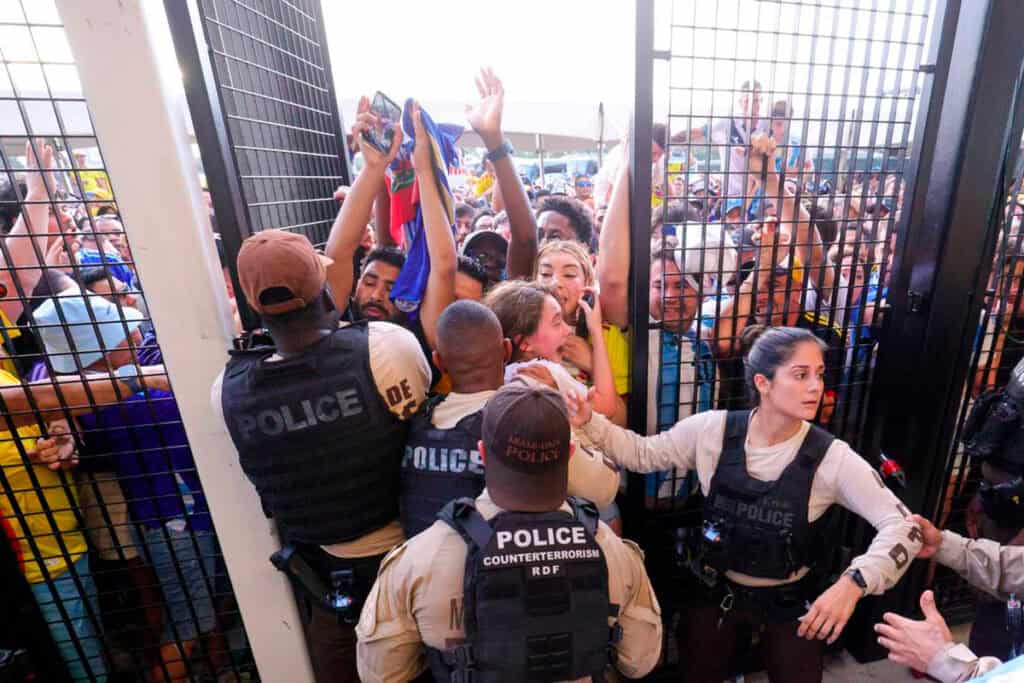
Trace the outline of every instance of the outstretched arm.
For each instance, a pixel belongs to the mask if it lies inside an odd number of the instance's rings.
[[[426,240],[430,263],[430,271],[424,297],[420,309],[420,317],[426,340],[431,349],[436,349],[436,326],[441,313],[454,299],[455,276],[457,263],[455,244],[451,225],[442,198],[434,166],[433,150],[422,122],[420,107],[418,103],[414,105],[413,116],[416,137],[413,160],[419,191]]]
[[[61,375],[51,379],[32,383],[0,387],[0,396],[6,416],[0,422],[0,430],[9,427],[8,419],[12,420],[15,426],[38,424],[41,418],[52,420],[59,416],[76,415],[95,412],[98,407],[117,403],[132,393],[128,385],[123,381],[105,374],[90,375]],[[149,389],[170,390],[170,384],[163,365],[143,366],[139,383]]]
[[[507,274],[510,279],[532,277],[538,246],[536,219],[531,209],[528,197],[511,158],[507,155],[493,162],[497,184],[505,210],[508,214],[511,233],[507,256]],[[470,125],[481,138],[489,153],[496,150],[503,144],[504,139],[501,127],[504,92],[500,79],[488,68],[481,71],[475,82],[481,98],[476,107],[467,107],[467,115]]]
[[[365,166],[348,191],[329,235],[325,252],[334,262],[327,270],[328,282],[336,302],[343,308],[351,293],[354,281],[353,257],[364,235],[378,192],[383,184],[387,165],[393,160],[401,145],[402,135],[400,126],[396,125],[391,148],[387,154],[383,154],[363,139],[362,133],[370,130],[376,125],[377,119],[369,110],[369,99],[362,97],[358,107],[357,120],[352,130],[354,138],[358,140],[365,160]]]
[[[629,326],[628,285],[631,253],[629,207],[630,197],[628,164],[624,158],[619,165],[599,242],[597,266],[597,278],[600,285],[600,302],[605,321],[622,329]],[[626,145],[621,146],[625,155]]]

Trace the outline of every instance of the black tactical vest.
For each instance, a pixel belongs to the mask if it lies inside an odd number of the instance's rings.
[[[487,521],[477,511],[471,498],[450,502],[438,516],[457,530],[468,545],[464,582],[464,623],[467,643],[442,651],[430,651],[431,668],[436,681],[471,681],[475,683],[552,682],[591,676],[594,681],[604,681],[607,667],[614,662],[614,646],[621,637],[621,627],[613,619],[618,616],[618,606],[609,603],[607,566],[602,551],[595,538],[599,514],[591,502],[570,498],[573,514],[558,512],[534,514],[504,512]]]
[[[402,463],[400,504],[402,525],[407,538],[419,533],[431,525],[437,518],[437,514],[449,501],[464,497],[475,498],[484,489],[484,468],[478,445],[481,438],[483,410],[464,417],[451,429],[439,429],[432,424],[433,411],[444,399],[444,395],[430,399],[411,420],[409,434]]]
[[[719,575],[729,570],[761,578],[785,579],[801,568],[812,566],[824,557],[824,541],[822,534],[830,516],[827,512],[812,525],[808,519],[808,507],[814,475],[835,437],[819,427],[811,426],[795,458],[775,481],[768,482],[755,479],[748,474],[745,447],[750,411],[729,411],[727,418],[722,453],[711,481],[708,496],[704,504],[704,526],[701,542],[701,562]]]
[[[275,350],[267,347],[232,353],[223,376],[222,402],[225,421],[238,451],[241,467],[257,489],[265,509],[280,523],[288,541],[324,545],[353,540],[384,526],[397,518],[399,469],[406,431],[405,425],[392,414],[376,389],[369,363],[368,330],[364,323],[337,329],[300,356],[266,363]]]

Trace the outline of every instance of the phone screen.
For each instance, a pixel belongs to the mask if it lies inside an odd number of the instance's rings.
[[[399,106],[380,91],[378,91],[372,100],[370,111],[378,120],[377,125],[372,133],[364,133],[364,139],[383,153],[390,151],[394,136],[395,127],[400,124],[402,112]]]

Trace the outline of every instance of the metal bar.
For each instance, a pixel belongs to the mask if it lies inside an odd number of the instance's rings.
[[[647,433],[647,387],[649,306],[648,293],[650,274],[651,179],[651,143],[654,112],[653,103],[654,0],[637,0],[635,18],[635,67],[634,78],[635,98],[630,137],[630,186],[631,262],[629,291],[630,311],[630,328],[633,332],[631,366],[631,387],[628,409],[630,428],[639,433]],[[627,510],[623,516],[629,532],[634,522],[642,518],[644,503],[644,476],[632,473],[628,475]]]
[[[228,263],[234,266],[242,241],[253,233],[248,209],[243,200],[238,171],[231,149],[229,134],[217,88],[217,80],[207,46],[199,47],[204,34],[196,0],[165,0],[164,5],[184,83],[185,92],[217,223]],[[247,304],[234,267],[229,267],[239,315],[245,328],[250,329],[258,325],[258,316]]]

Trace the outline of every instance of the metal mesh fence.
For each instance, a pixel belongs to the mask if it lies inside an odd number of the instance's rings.
[[[919,69],[925,43],[929,2],[826,3],[737,1],[707,4],[678,0],[662,13],[668,46],[664,68],[655,72],[657,92],[666,92],[656,119],[665,123],[666,153],[655,169],[655,216],[652,227],[652,286],[661,293],[652,303],[652,363],[658,363],[654,411],[648,417],[650,429],[666,429],[683,417],[705,409],[746,407],[742,357],[754,326],[795,326],[809,330],[826,344],[826,397],[818,422],[857,447],[865,417],[866,395],[885,311],[885,299],[903,198],[903,173],[908,162]],[[685,499],[693,484],[666,472],[648,492],[664,507]]]
[[[331,79],[327,51],[322,41],[323,23],[319,1],[278,2],[271,0],[202,0],[200,7],[204,36],[212,57],[212,66],[252,232],[273,228],[299,231],[316,243],[326,240],[338,207],[331,196],[337,185],[347,183],[345,145]]]
[[[38,680],[114,681],[119,680],[255,680],[255,669],[173,393],[126,234],[69,49],[52,1],[0,1],[0,327],[3,349],[0,355],[0,517],[8,552],[2,574],[26,590],[6,590],[13,607],[40,626],[0,631],[0,651],[24,651],[15,659]]]

